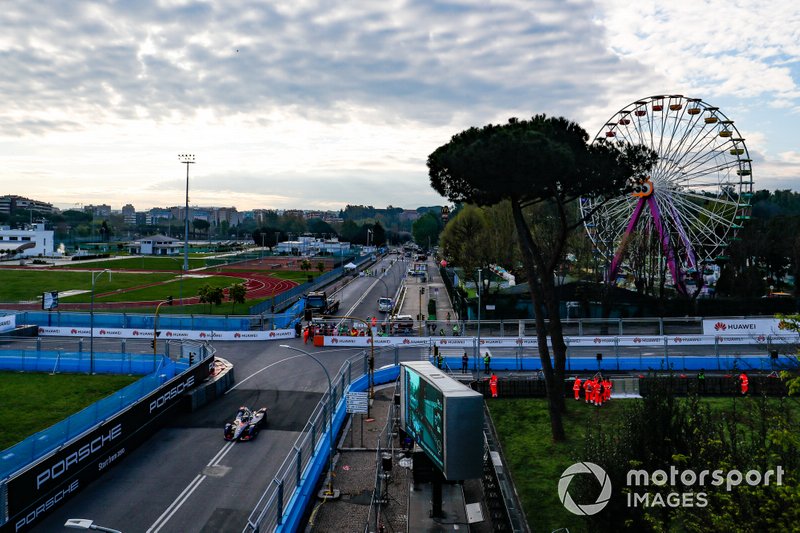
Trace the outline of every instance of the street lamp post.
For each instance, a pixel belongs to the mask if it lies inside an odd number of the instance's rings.
[[[422,297],[425,291],[425,287],[419,286],[419,311],[418,315],[419,321],[419,336],[422,337],[423,335],[423,329],[424,327],[423,322],[422,301]]]
[[[158,322],[158,317],[161,306],[165,303],[169,305],[173,305],[173,300],[172,296],[168,296],[166,300],[159,302],[156,308],[154,318],[154,329],[152,345],[153,349],[153,371],[155,372],[156,367],[157,353],[157,339],[159,334],[157,326]]]
[[[482,281],[482,269],[478,267],[478,282],[477,287],[478,299],[477,322],[478,320],[477,331],[477,356],[475,360],[474,369],[476,372],[478,369],[478,360],[480,359],[481,351],[480,339],[481,327],[481,303]]]
[[[111,281],[111,270],[107,269],[97,272],[92,272],[91,302],[90,305],[90,374],[94,374],[94,352],[93,348],[94,328],[94,306],[95,284],[97,278],[104,273],[108,272],[109,276],[109,281]]]
[[[186,184],[185,207],[185,231],[184,254],[184,263],[183,267],[184,271],[188,271],[189,267],[188,260],[188,245],[189,223],[189,165],[195,163],[195,156],[192,154],[179,154],[179,160],[181,164],[186,164]]]
[[[333,489],[333,468],[334,446],[334,438],[332,430],[332,422],[334,405],[333,402],[333,389],[331,379],[328,371],[322,363],[312,354],[304,350],[287,345],[280,345],[280,347],[299,352],[309,357],[313,360],[321,367],[324,372],[328,382],[328,401],[329,405],[328,412],[329,455],[329,467],[327,483],[327,488],[324,493],[325,496],[334,498],[338,497],[338,490]]]

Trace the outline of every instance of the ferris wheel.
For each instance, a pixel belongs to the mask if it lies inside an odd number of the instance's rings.
[[[586,230],[596,249],[610,264],[605,277],[614,284],[622,268],[632,274],[668,269],[677,291],[686,294],[701,287],[704,266],[727,260],[726,250],[745,220],[750,219],[750,203],[753,191],[751,160],[743,139],[734,125],[720,110],[697,98],[671,95],[653,96],[631,103],[610,118],[594,140],[620,141],[647,146],[658,154],[658,160],[647,176],[631,183],[628,190],[613,198],[581,198],[580,207]]]

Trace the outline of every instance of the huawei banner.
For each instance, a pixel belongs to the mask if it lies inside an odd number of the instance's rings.
[[[778,335],[792,332],[780,328],[780,319],[766,318],[732,319],[722,318],[717,319],[703,319],[703,335],[732,335],[730,336],[742,335],[750,336],[755,335]]]
[[[0,333],[8,331],[14,330],[16,326],[16,315],[7,315],[5,316],[0,316]]]
[[[158,336],[159,340],[200,340],[243,341],[281,340],[295,337],[295,331],[289,329],[262,331],[211,331],[173,330],[161,329]],[[98,328],[94,328],[94,338],[100,338],[153,339],[154,329]],[[91,335],[90,329],[86,327],[47,327],[43,326],[38,329],[39,336],[68,336],[87,337]]]

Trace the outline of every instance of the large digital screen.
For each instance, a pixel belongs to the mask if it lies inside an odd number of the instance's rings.
[[[442,393],[426,381],[421,379],[420,375],[414,370],[407,368],[405,373],[407,397],[407,408],[405,414],[405,424],[406,430],[422,448],[428,452],[429,456],[440,469],[444,469],[444,424],[443,420],[444,400]]]
[[[448,480],[478,479],[482,474],[484,448],[483,425],[483,396],[465,385],[453,379],[429,362],[401,362],[401,428],[410,435]]]

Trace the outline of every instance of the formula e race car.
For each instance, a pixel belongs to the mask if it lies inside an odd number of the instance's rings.
[[[231,422],[225,424],[224,431],[224,438],[229,441],[234,440],[245,441],[254,439],[257,435],[259,430],[266,422],[266,407],[263,407],[254,412],[247,407],[241,406],[237,412],[235,419]]]

